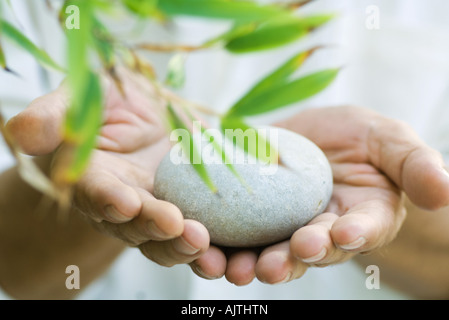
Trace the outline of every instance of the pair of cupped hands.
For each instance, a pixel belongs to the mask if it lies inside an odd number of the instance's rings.
[[[78,212],[84,216],[101,231],[125,241],[128,245],[138,247],[147,258],[163,266],[188,263],[197,275],[207,279],[215,279],[223,276],[236,285],[246,285],[256,277],[263,282],[271,284],[285,282],[301,277],[309,266],[325,266],[344,262],[359,253],[366,253],[385,246],[395,238],[406,216],[403,198],[407,196],[416,206],[433,210],[449,204],[449,175],[440,154],[426,145],[406,124],[383,116],[365,108],[353,107],[336,107],[313,109],[301,112],[285,121],[275,124],[303,135],[319,146],[325,153],[331,164],[334,176],[334,189],[331,201],[326,211],[295,232],[290,239],[264,248],[252,249],[220,248],[210,244],[208,230],[199,222],[186,219],[175,205],[157,199],[152,195],[154,176],[159,163],[171,146],[158,102],[149,98],[148,92],[154,92],[153,86],[142,77],[135,75],[122,77],[124,96],[111,81],[106,81],[104,121],[98,137],[98,143],[86,172],[76,186],[73,204]],[[59,148],[63,147],[61,129],[70,100],[66,85],[62,84],[57,90],[33,101],[28,108],[10,120],[6,126],[26,154],[37,156],[52,154],[57,158]]]

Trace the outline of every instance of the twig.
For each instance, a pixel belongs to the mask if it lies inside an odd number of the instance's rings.
[[[162,95],[164,95],[166,99],[175,103],[176,104],[180,104],[194,109],[199,112],[204,113],[202,114],[213,116],[220,117],[223,115],[222,114],[209,108],[208,108],[197,103],[185,100],[174,94],[170,92],[166,92]]]
[[[185,52],[191,52],[201,50],[206,48],[207,47],[203,45],[199,46],[184,45],[164,44],[158,44],[142,43],[135,46],[134,49],[139,50],[143,50],[159,52],[172,52],[176,51]]]

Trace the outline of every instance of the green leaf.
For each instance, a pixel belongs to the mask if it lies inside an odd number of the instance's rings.
[[[218,190],[209,175],[206,168],[202,162],[198,163],[195,163],[194,159],[201,159],[201,152],[198,148],[195,143],[192,135],[183,122],[179,117],[171,105],[169,104],[167,107],[169,119],[173,130],[178,129],[183,129],[189,131],[189,141],[182,140],[182,148],[187,157],[194,169],[206,185],[213,193],[217,193]]]
[[[185,72],[185,62],[186,58],[185,55],[179,54],[175,54],[170,60],[168,66],[168,70],[165,82],[166,85],[170,86],[175,89],[179,89],[184,85],[186,77]]]
[[[222,146],[216,141],[214,136],[213,136],[203,127],[201,127],[201,132],[202,136],[203,136],[211,142],[214,149],[220,156],[223,164],[225,164],[228,169],[249,192],[251,192],[251,188],[241,176],[235,168],[232,163],[232,159],[231,158],[230,160]]]
[[[206,138],[212,145],[215,151],[220,155],[222,162],[231,172],[247,190],[249,192],[251,192],[251,188],[241,176],[235,168],[232,163],[232,159],[229,159],[222,145],[217,142],[214,136],[209,133],[204,127],[200,125],[199,127],[202,137]],[[189,109],[185,108],[184,111],[195,126],[198,122],[190,111]]]
[[[207,18],[220,19],[224,19],[249,22],[254,21],[262,21],[277,16],[281,15],[285,16],[290,15],[289,11],[273,5],[266,5],[262,6],[250,1],[226,0],[160,0],[158,4],[159,9],[167,15],[174,16],[179,15],[183,15]]]
[[[65,72],[65,69],[59,65],[43,50],[39,48],[32,42],[20,31],[9,23],[3,20],[0,20],[0,23],[2,31],[2,37],[4,36],[27,52],[33,56],[42,66],[47,67],[54,69],[58,71]]]
[[[232,139],[232,143],[250,155],[262,162],[271,164],[275,163],[279,163],[279,155],[278,150],[271,145],[265,138],[260,135],[256,129],[246,124],[242,118],[236,117],[223,117],[221,120],[221,129],[227,139]],[[230,135],[228,130],[232,130]],[[250,135],[254,132],[254,136]]]
[[[115,62],[114,39],[107,29],[96,17],[92,15],[91,21],[92,29],[91,34],[94,48],[99,56],[102,63],[105,68],[108,69],[114,66]]]
[[[121,0],[124,4],[130,11],[135,13],[142,17],[148,17],[161,18],[162,16],[161,12],[158,10],[157,6],[158,0]]]
[[[315,95],[325,89],[334,80],[340,69],[327,69],[329,70],[320,71],[301,78],[270,89],[266,90],[250,99],[243,101],[236,105],[228,112],[228,116],[236,117],[251,116],[273,111],[285,106],[302,101]]]
[[[103,97],[101,82],[99,76],[91,71],[89,60],[89,48],[96,44],[93,38],[92,31],[95,24],[95,18],[93,12],[93,3],[86,0],[78,0],[76,3],[82,13],[80,16],[80,22],[81,28],[77,29],[66,29],[68,44],[67,56],[69,70],[68,79],[68,83],[70,87],[72,99],[71,104],[66,114],[64,129],[64,138],[67,143],[73,147],[71,157],[71,161],[62,174],[67,182],[76,182],[81,176],[88,163],[91,153],[95,147],[98,131],[102,123]],[[73,1],[66,1],[65,6],[70,5]],[[108,61],[108,56],[104,56],[105,61]]]
[[[97,136],[102,123],[103,97],[100,79],[96,74],[90,72],[85,85],[84,91],[79,98],[74,100],[74,102],[67,113],[65,125],[65,137],[74,147],[72,158],[72,162],[65,174],[67,181],[72,182],[76,182],[83,173],[88,164],[92,150],[95,149]]]
[[[88,77],[85,82],[83,90],[76,92],[77,97],[72,99],[72,104],[68,110],[65,122],[65,130],[66,136],[70,142],[74,142],[77,144],[81,144],[90,139],[92,136],[97,134],[97,130],[101,124],[102,118],[102,90],[98,76],[92,72],[89,72]]]
[[[267,76],[258,83],[245,95],[233,106],[229,112],[231,114],[242,108],[241,105],[245,105],[249,103],[259,95],[263,93],[264,91],[272,89],[272,88],[284,85],[288,80],[291,75],[301,67],[306,60],[317,48],[317,47],[308,50],[295,55],[282,65],[273,72]]]
[[[207,41],[203,44],[203,47],[209,47],[218,43],[222,42],[227,43],[233,39],[236,38],[246,35],[252,32],[257,28],[257,24],[253,22],[249,22],[251,23],[236,23],[227,31],[226,32]]]
[[[274,24],[265,24],[261,27],[253,32],[233,39],[228,42],[225,47],[227,50],[233,53],[246,53],[256,51],[266,50],[285,45],[298,39],[304,36],[308,33],[308,30],[298,23],[278,23]]]
[[[0,66],[3,70],[8,71],[12,71],[7,67],[6,60],[6,56],[5,56],[1,42],[0,43]],[[2,24],[0,21],[0,41],[2,38]],[[0,2],[0,20],[1,22],[2,12],[2,6]]]
[[[0,44],[0,67],[4,69],[6,69],[6,57],[5,57],[3,49],[1,43]],[[0,23],[0,41],[2,38],[2,23]],[[2,19],[2,5],[0,2],[0,19]]]
[[[285,45],[297,40],[308,34],[314,29],[318,27],[332,19],[334,15],[322,15],[318,16],[314,16],[301,18],[296,17],[278,18],[272,19],[262,24],[253,32],[245,34],[239,37],[235,37],[228,42],[226,46],[227,50],[233,53],[244,53],[270,49]]]
[[[76,99],[84,94],[86,82],[89,80],[90,68],[88,58],[89,47],[92,43],[92,38],[91,34],[93,17],[92,19],[92,9],[90,4],[85,0],[76,2],[82,14],[80,14],[80,29],[65,29],[68,43],[67,51],[68,73],[68,78],[73,97]],[[65,6],[71,5],[72,1],[66,1]],[[60,12],[65,12],[64,7]],[[80,106],[77,102],[76,106]]]
[[[6,60],[1,44],[0,45],[0,67],[4,69],[6,69]]]

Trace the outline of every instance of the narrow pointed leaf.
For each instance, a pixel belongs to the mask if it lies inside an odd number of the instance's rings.
[[[99,19],[92,14],[90,22],[92,26],[91,36],[90,37],[92,41],[92,46],[99,58],[102,64],[104,69],[114,82],[117,87],[122,95],[124,95],[124,91],[123,86],[121,80],[118,76],[116,70],[116,58],[115,47],[116,43],[115,39],[105,26],[101,23]]]
[[[340,69],[329,69],[314,73],[293,81],[266,91],[254,97],[253,99],[244,101],[237,106],[232,108],[228,114],[228,116],[239,117],[256,115],[276,110],[283,107],[296,103],[316,95],[330,85],[337,75]]]
[[[203,126],[200,126],[200,131],[203,137],[205,137],[210,142],[211,142],[214,149],[220,156],[222,161],[231,172],[248,191],[251,192],[251,188],[241,176],[235,168],[232,163],[232,159],[229,159],[222,145],[221,145],[216,141],[214,136],[209,133]],[[197,120],[190,111],[189,109],[185,108],[184,110],[191,121],[195,124]]]
[[[68,44],[67,50],[68,74],[68,78],[73,97],[76,99],[84,94],[86,82],[89,80],[90,68],[88,60],[88,56],[89,44],[92,44],[91,33],[92,27],[91,8],[89,4],[86,0],[76,2],[81,12],[84,12],[80,16],[80,21],[81,29],[66,29],[66,33]],[[71,108],[81,107],[80,103],[75,103]],[[66,1],[65,6],[71,5],[72,1]],[[60,12],[65,12],[63,8]]]
[[[6,60],[1,44],[0,45],[0,67],[4,69],[6,69]]]
[[[229,158],[226,153],[222,146],[218,143],[217,142],[213,136],[209,134],[207,130],[203,127],[201,127],[201,132],[202,136],[203,136],[211,142],[214,149],[220,156],[223,164],[225,164],[228,169],[248,191],[248,192],[252,192],[250,187],[237,171],[232,163],[232,159],[229,159]]]
[[[284,23],[286,24],[267,25],[249,34],[230,40],[225,47],[227,50],[233,53],[247,53],[249,52],[266,50],[278,47],[292,42],[306,35],[308,31],[300,25],[296,23]]]
[[[7,65],[6,62],[6,58],[2,47],[0,42],[0,68],[1,68],[5,71],[15,75],[18,76],[19,76],[15,71],[10,69]]]
[[[234,144],[246,153],[264,163],[275,164],[279,163],[279,155],[278,150],[269,143],[265,138],[258,134],[258,131],[244,122],[243,118],[233,117],[225,117],[221,119],[221,129],[227,139],[232,138]],[[245,135],[253,131],[255,140],[249,138],[245,139]],[[227,134],[226,130],[232,130],[233,134],[231,135]],[[240,140],[236,136],[237,134],[241,135]],[[258,148],[263,146],[263,149]]]
[[[237,23],[232,26],[229,30],[224,33],[217,36],[207,41],[203,44],[203,47],[209,47],[218,43],[225,43],[225,44],[236,38],[238,38],[246,35],[252,32],[257,28],[257,24],[252,22],[248,23]]]
[[[158,0],[124,0],[122,1],[127,8],[133,12],[138,14],[142,16],[150,16],[154,13],[157,8],[157,4]]]
[[[274,5],[260,5],[256,3],[248,1],[242,1],[236,0],[232,1],[226,0],[160,0],[158,3],[158,8],[167,15],[173,16],[178,15],[183,15],[208,18],[223,19],[228,19],[236,21],[244,21],[248,22],[255,21],[262,21],[277,16],[289,16],[290,12],[289,11]]]
[[[103,95],[100,80],[97,75],[90,73],[88,80],[85,85],[85,91],[81,99],[76,99],[75,102],[78,105],[73,105],[68,111],[65,126],[65,136],[69,143],[71,142],[74,147],[72,157],[72,162],[64,174],[66,182],[75,182],[80,178],[88,164],[92,151],[96,145],[96,141],[102,121],[102,115]]]
[[[186,58],[183,54],[178,54],[173,56],[168,65],[168,70],[165,82],[166,85],[170,86],[175,89],[179,89],[184,85],[186,77],[185,72],[185,62]]]
[[[273,72],[264,78],[259,82],[245,95],[233,106],[229,112],[231,114],[237,110],[242,109],[241,105],[245,106],[265,91],[284,85],[289,79],[292,75],[295,72],[301,67],[306,60],[317,48],[316,46],[315,48],[305,51],[295,55],[282,65]]]
[[[99,128],[102,122],[103,98],[101,83],[99,76],[93,72],[91,70],[88,58],[89,48],[94,42],[92,38],[92,25],[95,19],[92,8],[92,3],[87,0],[78,0],[76,3],[82,13],[80,16],[80,29],[66,29],[68,44],[67,56],[69,72],[68,79],[72,98],[70,106],[66,114],[64,126],[64,140],[71,148],[67,150],[69,161],[61,164],[58,168],[58,182],[71,184],[77,181],[81,176],[88,163],[91,154],[95,146]],[[69,5],[73,1],[66,1],[65,6]]]
[[[93,45],[104,67],[108,69],[115,65],[114,39],[107,29],[96,17],[92,16],[91,25],[92,23],[92,35]]]
[[[122,0],[122,1],[127,8],[131,11],[142,17],[149,17],[154,18],[158,20],[163,20],[164,18],[163,14],[158,10],[157,5],[158,0]]]
[[[0,65],[1,68],[6,69],[6,58],[4,54],[4,52],[0,41]],[[2,39],[2,25],[1,21],[2,17],[2,6],[0,3],[0,40]]]
[[[54,69],[58,71],[65,72],[64,68],[58,64],[43,50],[39,48],[31,41],[20,31],[16,28],[4,20],[0,20],[1,27],[2,31],[2,35],[30,54],[43,66],[48,67]]]
[[[310,33],[310,31],[322,25],[332,19],[333,15],[322,15],[318,16],[314,16],[301,18],[294,17],[282,18],[277,18],[270,20],[263,24],[255,31],[239,37],[234,38],[227,43],[226,48],[229,51],[233,53],[244,53],[263,50],[271,49],[291,43]]]
[[[73,99],[72,105],[67,112],[67,116],[65,122],[65,128],[66,136],[69,140],[80,144],[91,139],[92,136],[96,136],[102,120],[102,89],[98,75],[90,72],[83,91],[77,93],[79,98]]]
[[[196,145],[192,135],[183,122],[176,113],[172,106],[169,104],[167,107],[168,111],[169,121],[171,124],[173,130],[178,129],[183,129],[189,131],[189,141],[182,140],[182,144],[181,146],[183,151],[187,156],[190,162],[194,169],[209,189],[214,193],[218,192],[217,188],[210,177],[208,172],[202,161],[200,163],[196,163],[192,160],[197,159],[201,159],[201,152]]]

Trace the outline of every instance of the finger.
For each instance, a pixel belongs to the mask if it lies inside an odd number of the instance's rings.
[[[108,172],[88,170],[78,183],[76,187],[74,198],[75,204],[79,210],[89,218],[97,222],[106,221],[114,223],[124,223],[131,220],[140,213],[142,206],[142,202],[140,196],[135,189],[125,184],[115,176]]]
[[[227,280],[232,283],[238,286],[246,285],[250,283],[254,280],[255,276],[255,266],[257,262],[258,255],[255,250],[245,249],[236,251],[229,256],[228,261],[227,267],[225,275]]]
[[[394,182],[406,192],[412,202],[424,209],[435,210],[449,205],[449,175],[447,171],[441,154],[426,145],[414,132],[409,126],[399,121],[387,119],[384,119],[375,123],[368,137],[368,142],[370,161],[376,166],[386,173]]]
[[[103,230],[107,233],[124,241],[130,245],[135,246],[139,245],[150,240],[154,240],[159,241],[177,238],[181,235],[184,229],[184,220],[181,212],[176,206],[168,202],[156,199],[148,192],[142,189],[136,189],[141,199],[142,207],[137,217],[129,222],[121,223],[113,223],[105,221],[102,222]]]
[[[227,260],[225,255],[222,250],[215,246],[211,246],[203,255],[193,262],[190,265],[194,273],[203,278],[209,280],[221,278],[225,274],[226,270]]]
[[[184,220],[184,230],[181,236],[175,239],[164,241],[149,241],[140,245],[139,248],[144,255],[149,259],[163,266],[170,267],[177,264],[190,263],[202,256],[208,250],[210,238],[207,230],[203,225],[196,221],[192,220]]]
[[[330,234],[330,231],[334,223],[339,217],[339,216],[333,213],[323,213],[316,217],[307,225],[301,228],[294,233],[290,241],[290,248],[292,255],[296,258],[309,265],[318,266],[340,263],[349,259],[352,255],[342,251],[336,247]]]
[[[184,219],[180,210],[174,205],[168,202],[156,199],[148,192],[140,188],[138,192],[141,198],[142,204],[142,209],[140,215],[135,219],[129,223],[134,230],[141,230],[143,240],[148,240],[148,235],[156,240],[167,240],[181,236],[184,230]]]
[[[289,241],[285,241],[269,247],[264,250],[257,261],[256,270],[257,278],[264,283],[275,284],[288,282],[292,280],[300,278],[306,271],[309,266],[296,258],[290,253],[290,245]]]
[[[367,201],[353,207],[344,215],[336,220],[333,225],[331,231],[331,236],[337,247],[344,251],[356,253],[371,251],[384,246],[394,239],[397,234],[402,223],[405,218],[406,212],[403,206],[393,200],[387,200],[388,196],[383,199],[379,198],[375,200]]]
[[[24,153],[31,155],[43,155],[48,154],[55,150],[60,144],[62,140],[62,126],[65,113],[68,106],[68,94],[63,84],[56,91],[38,98],[32,102],[25,110],[14,117],[7,123],[6,128],[11,134]]]
[[[149,145],[153,145],[164,137],[165,131],[156,123],[149,123],[148,119],[142,118],[141,114],[136,114],[125,108],[112,108],[105,111],[105,117],[108,121],[102,126],[98,142],[99,148],[111,151],[126,153],[135,151]],[[125,103],[132,104],[133,102],[124,101],[123,104],[127,106]]]

